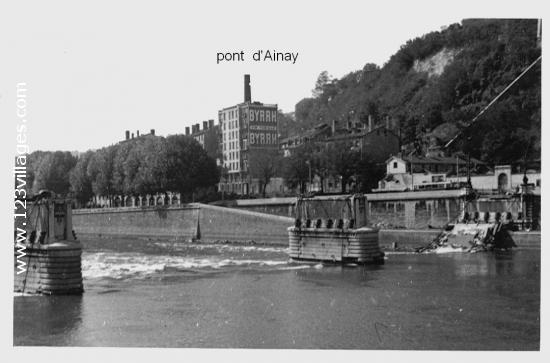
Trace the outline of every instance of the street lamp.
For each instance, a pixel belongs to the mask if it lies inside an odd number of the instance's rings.
[[[306,164],[308,165],[309,173],[309,191],[311,191],[312,176],[311,169],[311,165],[309,160],[306,160]]]

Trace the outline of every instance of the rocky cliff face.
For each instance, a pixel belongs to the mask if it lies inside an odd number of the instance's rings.
[[[413,70],[420,73],[421,72],[427,73],[429,77],[440,76],[444,71],[447,66],[452,63],[455,57],[459,52],[460,50],[443,48],[442,50],[431,56],[425,59],[415,59],[413,66]]]

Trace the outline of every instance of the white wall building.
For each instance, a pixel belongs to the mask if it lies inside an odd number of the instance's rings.
[[[372,192],[404,191],[438,189],[451,188],[455,187],[460,183],[466,183],[468,178],[465,172],[459,172],[457,177],[456,169],[460,170],[464,162],[459,159],[453,171],[451,158],[440,159],[442,158],[404,157],[392,156],[386,163],[386,176],[378,184],[378,188]],[[499,165],[485,175],[471,175],[470,179],[473,188],[481,191],[514,192],[518,191],[523,183],[524,173],[513,173],[511,165]],[[526,170],[527,183],[533,185],[535,194],[540,193],[541,179],[541,173],[533,170]],[[441,172],[434,172],[434,170],[441,170]],[[444,172],[445,168],[449,171]]]

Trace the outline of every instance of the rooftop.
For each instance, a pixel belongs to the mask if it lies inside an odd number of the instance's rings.
[[[460,165],[467,165],[468,161],[462,158],[463,157],[458,155],[452,156],[440,156],[442,157],[434,156],[428,157],[415,155],[399,156],[393,155],[388,161],[394,158],[398,158],[406,162],[416,164],[444,164],[446,165],[451,164],[456,165],[457,163]],[[470,158],[470,164],[485,164],[479,160],[474,158]]]

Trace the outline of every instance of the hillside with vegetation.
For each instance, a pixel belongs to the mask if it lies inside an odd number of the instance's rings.
[[[509,90],[471,127],[467,127],[470,121],[527,67],[541,55],[541,50],[537,45],[537,20],[469,19],[407,42],[382,67],[368,63],[360,70],[352,72],[339,79],[334,79],[326,72],[321,73],[310,97],[296,103],[294,116],[296,120],[284,133],[293,134],[321,123],[331,123],[333,119],[344,123],[350,120],[366,123],[369,114],[379,123],[388,119],[399,131],[403,144],[414,145],[418,152],[426,146],[426,135],[435,130],[440,140],[448,140],[459,131],[465,132],[450,148],[449,152],[462,151],[489,163],[509,163],[540,160],[541,122],[541,66],[539,62]]]

